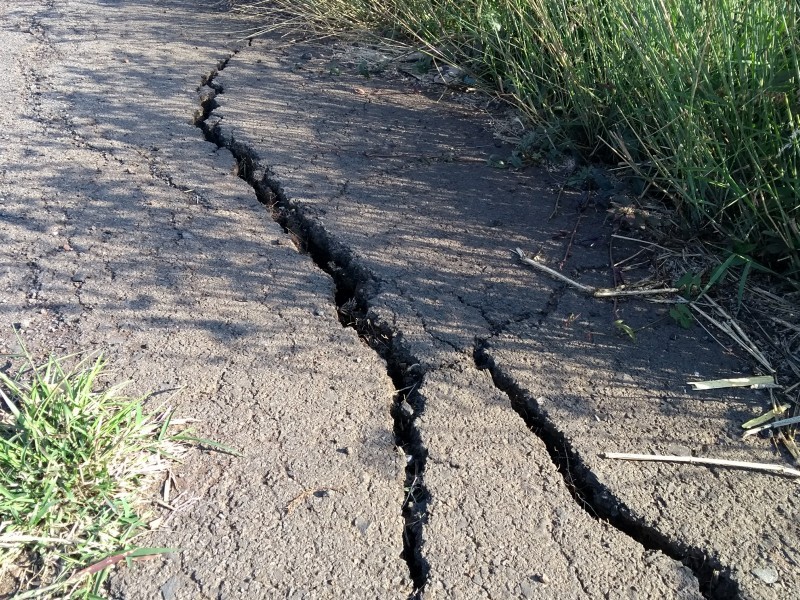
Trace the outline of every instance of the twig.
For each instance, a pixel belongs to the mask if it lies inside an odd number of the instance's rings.
[[[611,283],[614,288],[621,284],[624,285],[624,280],[621,275],[621,271],[616,263],[615,264],[613,253],[613,244],[614,242],[613,238],[609,238],[608,246],[609,264],[611,268]],[[618,303],[616,299],[613,300],[612,314],[616,321],[618,317]]]
[[[554,206],[553,209],[548,218],[548,220],[552,220],[552,219],[558,210],[560,201],[565,189],[563,185],[562,185],[560,189]]]
[[[563,269],[564,266],[569,257],[578,228],[583,215],[582,208],[580,208],[574,226],[569,239],[567,245],[564,256],[562,260],[559,265],[559,269]],[[586,194],[588,195],[588,191]]]
[[[612,234],[611,238],[615,238],[619,239],[638,243],[651,246],[662,250],[671,253],[668,249],[658,244],[644,240],[629,237],[616,234]]]
[[[719,305],[706,295],[704,295],[705,299],[727,320],[723,323],[715,319],[698,306],[697,301],[688,303],[690,307],[719,329],[725,333],[738,344],[743,349],[754,358],[771,373],[776,373],[767,359],[741,329],[738,325]]]
[[[800,333],[800,327],[792,324],[786,321],[773,316],[768,316],[772,321],[789,329]]]
[[[307,499],[319,493],[326,493],[332,491],[341,492],[341,489],[333,486],[327,486],[329,487],[313,488],[309,488],[304,490],[289,502],[284,509],[285,516],[291,514],[298,505]]]
[[[597,298],[609,298],[631,296],[638,296],[664,294],[674,294],[681,291],[677,288],[644,289],[638,290],[626,290],[603,288],[598,288],[582,284],[569,278],[557,271],[532,259],[528,258],[523,250],[516,248],[513,252],[519,257],[522,262],[537,269],[546,273],[552,277],[561,281],[587,294]]]
[[[746,469],[783,475],[800,478],[800,470],[773,464],[749,462],[687,456],[665,455],[654,455],[619,453],[601,453],[600,457],[610,459],[683,463],[711,466],[717,466]]]
[[[613,266],[617,269],[621,268],[625,264],[631,261],[644,252],[648,250],[643,248],[638,251],[634,254],[625,258],[620,261],[616,263],[611,262]],[[638,266],[647,262],[645,261],[633,266]],[[613,244],[613,240],[610,240],[609,245]]]
[[[129,558],[135,551],[135,549],[131,549],[105,558],[93,564],[74,573],[69,579],[76,580],[88,575],[92,575]]]
[[[588,294],[593,294],[596,290],[596,288],[578,283],[555,270],[527,257],[524,252],[520,248],[516,248],[515,252],[523,263],[536,268],[565,283]]]

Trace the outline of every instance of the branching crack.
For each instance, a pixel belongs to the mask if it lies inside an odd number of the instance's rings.
[[[355,329],[359,335],[387,363],[387,373],[392,380],[396,391],[391,410],[394,426],[395,444],[405,457],[406,467],[402,513],[405,519],[403,559],[407,562],[414,589],[409,600],[420,598],[428,578],[429,566],[422,554],[422,528],[426,521],[429,496],[424,481],[427,452],[422,443],[415,421],[424,410],[425,398],[418,392],[425,374],[418,361],[403,345],[402,334],[375,316],[370,310],[369,300],[376,294],[380,281],[355,259],[351,251],[331,237],[323,227],[287,198],[279,182],[261,162],[255,150],[223,133],[220,122],[213,114],[218,105],[215,98],[225,91],[216,78],[236,53],[234,52],[203,77],[197,90],[200,96],[200,107],[194,114],[195,125],[202,130],[207,140],[231,152],[237,162],[236,174],[253,188],[259,201],[270,209],[273,220],[279,224],[300,250],[308,254],[316,266],[332,278],[335,286],[335,300],[341,325]]]
[[[563,434],[548,417],[536,401],[497,365],[489,352],[485,341],[479,341],[476,345],[473,356],[476,367],[490,372],[494,385],[508,396],[512,407],[523,419],[530,430],[543,441],[552,460],[560,473],[576,503],[593,518],[605,521],[649,550],[659,551],[690,568],[699,581],[701,593],[708,599],[719,600],[739,597],[739,585],[732,577],[730,569],[721,565],[718,559],[700,548],[687,546],[670,539],[632,514],[629,508],[598,480]]]

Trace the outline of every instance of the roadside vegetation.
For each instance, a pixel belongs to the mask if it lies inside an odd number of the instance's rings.
[[[472,79],[510,99],[538,125],[552,148],[573,153],[586,161],[619,165],[639,183],[639,188],[661,197],[673,208],[687,237],[701,235],[722,245],[722,255],[736,255],[796,278],[800,268],[800,4],[783,0],[718,0],[711,2],[684,0],[273,0],[239,3],[237,9],[259,22],[309,28],[320,34],[349,32],[401,39],[426,50],[435,60],[464,69]]]
[[[514,132],[516,148],[509,157],[489,157],[490,166],[515,169],[539,161],[575,165],[562,184],[566,187],[617,191],[615,180],[625,182],[624,204],[610,203],[619,227],[649,230],[648,248],[613,265],[614,269],[637,255],[673,293],[668,316],[686,329],[698,322],[726,348],[737,348],[750,356],[756,374],[769,373],[771,408],[762,418],[743,424],[749,435],[767,428],[800,465],[800,448],[795,442],[800,420],[800,324],[797,310],[800,288],[800,2],[780,0],[233,0],[235,10],[247,18],[249,36],[272,30],[322,38],[334,36],[373,42],[397,55],[397,42],[427,55],[418,64],[420,76],[437,70],[440,81],[497,94],[522,112],[523,133]],[[638,332],[620,318],[614,323],[634,344]],[[387,67],[362,63],[358,72],[366,77]],[[540,270],[546,268],[517,249],[520,260]],[[563,281],[564,273],[550,272]]]
[[[189,439],[173,432],[170,410],[147,414],[143,408],[143,400],[123,397],[119,387],[102,384],[104,360],[80,361],[74,357],[52,358],[39,366],[26,354],[17,373],[12,376],[0,370],[0,596],[19,598],[98,598],[109,567],[115,563],[166,550],[136,547],[135,539],[158,522],[148,510],[158,478],[168,469],[170,461],[181,455]]]

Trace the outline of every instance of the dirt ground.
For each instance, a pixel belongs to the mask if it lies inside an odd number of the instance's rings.
[[[511,152],[494,135],[479,101],[387,72],[364,75],[362,63],[333,45],[303,45],[281,37],[241,40],[241,25],[215,3],[183,0],[10,0],[0,5],[0,65],[8,80],[0,138],[0,353],[15,350],[14,323],[35,353],[103,349],[118,376],[159,397],[173,393],[178,415],[201,418],[200,434],[243,452],[243,458],[197,451],[177,471],[182,501],[147,545],[181,548],[169,556],[116,571],[109,587],[113,598],[785,598],[800,587],[797,483],[781,477],[698,466],[610,461],[603,452],[665,453],[779,463],[784,460],[764,439],[741,440],[741,424],[767,406],[761,391],[692,392],[686,381],[751,374],[747,359],[721,347],[700,328],[684,330],[663,316],[668,305],[591,299],[519,263],[510,250],[518,246],[584,284],[610,286],[612,261],[639,251],[640,245],[615,239],[605,206],[590,193],[558,193],[565,173],[545,169],[499,170],[486,163],[491,155]],[[632,341],[615,327],[616,318],[636,328],[655,322]]]

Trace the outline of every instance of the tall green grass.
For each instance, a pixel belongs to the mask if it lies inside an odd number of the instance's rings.
[[[369,30],[406,37],[441,59],[470,69],[480,80],[512,98],[527,114],[548,127],[550,137],[562,136],[584,155],[614,157],[670,200],[690,231],[709,230],[729,241],[736,251],[755,256],[786,273],[800,273],[800,4],[794,0],[276,0],[239,7],[255,17],[279,13],[296,23],[311,23],[318,31]]]

